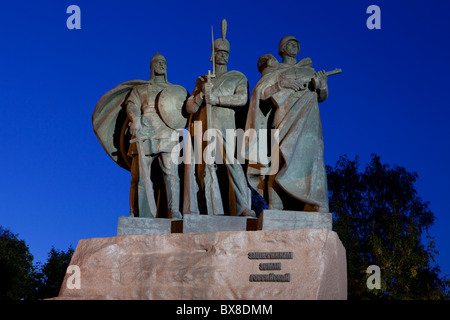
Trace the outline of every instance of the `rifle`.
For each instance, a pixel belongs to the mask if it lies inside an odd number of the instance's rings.
[[[333,75],[342,73],[342,69],[336,68],[335,69],[327,72],[325,72],[325,74],[327,77]],[[311,83],[312,86],[312,90],[315,90],[316,88],[316,78],[314,77],[312,77],[310,81],[308,83]],[[309,84],[306,84],[306,85],[307,86]]]

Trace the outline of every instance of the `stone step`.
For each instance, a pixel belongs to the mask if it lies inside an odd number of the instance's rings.
[[[185,233],[200,232],[244,231],[271,230],[321,229],[332,230],[332,214],[328,213],[293,211],[269,210],[264,210],[261,214],[259,218],[236,216],[221,216],[205,215],[185,214],[182,220],[176,219],[133,217],[119,217],[117,232],[118,236],[128,235],[151,234]]]

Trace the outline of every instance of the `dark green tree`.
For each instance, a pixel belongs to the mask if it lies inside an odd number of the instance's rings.
[[[0,300],[14,300],[27,299],[31,298],[32,291],[35,284],[33,276],[35,271],[33,264],[33,258],[24,240],[20,240],[17,235],[12,233],[8,230],[0,226]]]
[[[445,277],[441,278],[439,266],[435,263],[436,252],[434,239],[426,233],[433,224],[436,218],[429,208],[429,202],[423,201],[418,195],[415,185],[418,175],[414,172],[408,172],[405,168],[381,163],[379,156],[372,154],[371,160],[363,172],[359,170],[358,158],[350,160],[345,156],[340,157],[334,168],[327,165],[330,209],[334,216],[333,228],[338,234],[347,251],[348,289],[350,299],[444,299],[449,297],[450,281]],[[365,272],[370,265],[378,265],[381,271],[381,289],[368,289],[366,282],[370,274]]]
[[[70,245],[67,251],[58,250],[53,247],[48,254],[48,258],[46,263],[38,267],[38,270],[35,275],[36,283],[37,281],[36,292],[33,298],[41,299],[54,297],[58,296],[60,288],[64,278],[72,256],[74,251],[74,249]]]

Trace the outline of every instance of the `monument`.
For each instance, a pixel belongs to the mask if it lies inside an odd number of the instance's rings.
[[[280,63],[271,53],[260,56],[257,64],[261,77],[250,95],[247,77],[241,72],[227,69],[231,46],[227,36],[227,21],[222,20],[221,37],[215,40],[213,30],[211,52],[212,71],[197,78],[192,95],[184,87],[167,82],[167,60],[157,52],[150,61],[150,79],[124,82],[105,94],[97,104],[92,117],[94,132],[108,155],[121,167],[131,172],[130,198],[130,215],[119,217],[117,237],[80,240],[70,264],[79,267],[81,285],[74,289],[71,274],[65,277],[58,299],[346,299],[347,294],[345,249],[332,228],[332,217],[328,207],[327,184],[323,155],[323,143],[319,106],[328,96],[328,76],[340,73],[340,68],[329,72],[313,70],[311,58],[296,60],[301,45],[293,35],[282,38],[279,44]]]

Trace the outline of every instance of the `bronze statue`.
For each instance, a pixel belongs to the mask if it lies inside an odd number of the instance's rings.
[[[95,133],[108,155],[118,164],[131,172],[130,201],[130,215],[136,217],[162,217],[182,219],[180,207],[184,214],[194,214],[256,216],[251,207],[251,186],[268,202],[268,209],[302,211],[328,212],[327,180],[323,158],[323,138],[318,104],[326,100],[328,96],[327,76],[340,73],[340,69],[328,72],[313,70],[311,58],[296,60],[300,47],[298,40],[292,36],[283,37],[279,44],[280,63],[272,54],[261,55],[257,65],[262,77],[254,88],[249,105],[248,81],[244,74],[235,70],[229,72],[227,67],[231,43],[226,39],[227,23],[222,20],[222,37],[213,41],[211,58],[214,72],[198,77],[192,96],[181,86],[170,84],[167,80],[167,63],[164,57],[157,52],[153,57],[150,64],[151,75],[148,81],[136,80],[125,82],[105,94],[97,104],[92,117]],[[189,116],[187,150],[194,145],[200,146],[200,154],[184,153],[186,164],[182,167],[173,159],[179,157],[179,140],[173,140],[174,133],[186,127]],[[236,122],[237,118],[246,119],[245,133],[241,140],[249,138],[249,143],[243,150],[248,163],[242,164],[240,153],[227,147],[234,144],[234,134],[231,140],[227,133],[242,127]],[[180,182],[180,174],[185,178]]]
[[[201,159],[200,163],[187,165],[185,173],[185,192],[183,213],[198,214],[205,211],[214,215],[222,215],[227,211],[232,215],[254,216],[254,212],[251,209],[251,194],[242,165],[235,160],[233,155],[226,154],[226,130],[236,130],[235,117],[235,110],[248,107],[248,81],[244,74],[236,70],[228,71],[227,66],[230,48],[230,44],[226,37],[226,20],[222,20],[222,37],[213,41],[212,49],[213,73],[198,78],[193,92],[187,102],[187,112],[192,114],[189,127],[191,135],[195,134],[194,125],[199,122],[203,125],[200,133],[208,142],[216,144],[216,155],[220,153],[223,158],[234,159],[223,164],[214,163],[215,154],[209,164],[207,159]],[[210,139],[209,133],[213,133],[215,139]]]
[[[248,159],[250,149],[260,147],[265,153],[272,154],[271,165],[275,162],[279,164],[277,171],[264,174],[262,168],[267,166],[262,165],[258,159],[253,159],[248,165],[247,176],[250,184],[262,196],[268,200],[269,209],[303,211],[328,212],[327,178],[323,158],[323,137],[318,103],[325,101],[328,96],[327,75],[339,73],[340,69],[329,73],[323,71],[315,72],[310,58],[305,58],[297,62],[296,57],[300,50],[299,40],[292,36],[286,36],[279,42],[279,54],[282,58],[281,64],[271,55],[262,55],[258,62],[258,68],[262,76],[253,91],[246,124],[246,130],[273,129],[277,131],[277,142],[278,153],[269,145],[257,146],[259,137],[255,135],[246,150]]]
[[[188,94],[186,90],[180,86],[170,84],[167,80],[167,64],[165,58],[157,52],[151,59],[150,67],[151,75],[148,81],[135,80],[123,83],[104,95],[97,105],[93,115],[94,131],[107,152],[117,163],[126,169],[131,171],[130,202],[130,215],[137,217],[154,217],[158,216],[181,219],[180,206],[180,182],[177,163],[172,161],[171,155],[177,142],[170,139],[174,130],[185,128],[187,121],[182,109]],[[162,190],[155,190],[153,180],[164,180]],[[167,213],[158,214],[158,210],[167,206]],[[162,203],[162,191],[163,190],[168,203]],[[155,200],[155,192],[160,201],[158,207]],[[154,158],[158,158],[158,163],[153,163]],[[154,168],[161,171],[154,172]]]

